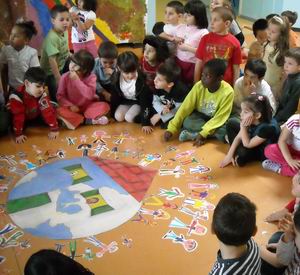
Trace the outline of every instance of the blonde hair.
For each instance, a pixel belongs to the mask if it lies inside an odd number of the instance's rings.
[[[268,58],[271,63],[271,58],[275,57],[278,53],[278,55],[276,59],[276,64],[279,66],[283,66],[284,62],[284,57],[286,53],[289,49],[289,24],[286,18],[284,17],[278,16],[276,15],[269,19],[268,24],[273,24],[278,26],[280,30],[279,38],[275,45],[274,50],[270,55]],[[265,47],[268,45],[269,41],[268,41],[265,46]]]

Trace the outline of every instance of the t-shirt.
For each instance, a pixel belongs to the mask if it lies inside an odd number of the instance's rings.
[[[174,25],[170,24],[165,24],[163,28],[163,31],[168,35],[172,36],[176,36],[177,30],[183,26],[183,24]]]
[[[177,29],[177,31],[176,36],[184,39],[183,43],[188,45],[196,49],[197,49],[198,46],[201,39],[204,35],[208,34],[208,30],[206,29],[200,29],[196,26],[181,25],[183,26]],[[195,55],[196,54],[189,51],[184,51],[177,48],[177,52],[176,55],[180,60],[185,62],[196,63],[196,59]]]
[[[10,45],[2,47],[0,54],[0,63],[8,65],[8,79],[9,85],[15,89],[22,85],[23,85],[25,72],[31,67],[35,67],[40,66],[37,50],[29,46],[25,46],[19,51],[18,51]]]
[[[290,138],[287,142],[289,144],[296,150],[300,152],[300,114],[295,114],[289,118],[285,124],[285,125],[287,128],[291,133],[292,134]]]
[[[241,53],[240,44],[238,40],[231,34],[221,35],[214,33],[210,33],[201,38],[198,48],[196,52],[196,57],[201,60],[202,60],[204,64],[208,61],[215,58],[219,58],[223,59],[228,62],[226,71],[224,76],[224,80],[233,86],[233,65],[237,65],[241,64]]]
[[[82,43],[87,42],[93,40],[95,40],[95,36],[93,30],[93,26],[91,26],[88,30],[84,31],[78,31],[75,24],[75,26],[74,26],[73,24],[72,29],[71,43]],[[81,22],[83,23],[87,21],[87,20],[91,20],[95,21],[96,20],[96,16],[95,12],[91,11],[85,11],[81,10],[74,6],[70,9],[71,14],[73,12],[77,14],[78,15]]]
[[[51,68],[50,69],[49,58],[51,56],[55,56],[56,60],[59,70],[60,72],[64,67],[65,63],[69,55],[68,35],[67,31],[62,34],[57,33],[57,32],[52,29],[51,29],[44,40],[42,48],[41,60],[41,66],[47,74],[47,75],[51,75],[53,74]]]
[[[220,251],[218,251],[217,260],[209,274],[212,275],[220,275],[224,274],[233,275],[259,275],[260,271],[261,261],[259,249],[257,245],[251,237],[247,244],[247,252],[242,256],[236,259],[223,259]]]

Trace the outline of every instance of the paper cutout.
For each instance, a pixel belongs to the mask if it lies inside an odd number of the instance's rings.
[[[192,190],[190,194],[194,197],[199,198],[201,200],[206,199],[204,198],[208,197],[208,192],[207,190],[203,191],[199,192],[201,191]]]
[[[45,155],[46,158],[47,156],[47,161],[52,159],[56,159],[58,156],[57,157],[57,152],[53,150],[50,149],[46,151],[44,155]]]
[[[69,242],[70,258],[73,259],[74,259],[76,255],[77,245],[76,240],[72,241]]]
[[[16,167],[9,167],[9,172],[14,173],[18,175],[23,177],[24,176],[27,174],[27,171]]]
[[[86,248],[84,251],[83,258],[89,261],[93,260],[95,255],[90,248]]]
[[[118,146],[114,146],[110,151],[110,152],[108,156],[111,156],[113,154],[115,159],[119,159],[118,154]]]
[[[139,213],[147,215],[149,215],[153,216],[154,219],[163,219],[165,220],[170,219],[170,214],[165,211],[161,209],[155,210],[153,210],[142,208],[139,211]]]
[[[188,215],[192,216],[194,220],[195,219],[198,219],[206,221],[209,219],[209,215],[207,210],[202,210],[201,212],[199,211],[193,211],[186,207],[181,207],[177,210]]]
[[[20,152],[19,150],[18,155],[20,159],[24,159],[28,156],[27,155],[25,152],[21,151]]]
[[[177,147],[170,145],[166,148],[165,152],[167,153],[168,152],[174,152],[178,150]]]
[[[178,208],[177,204],[168,202],[164,202],[159,198],[155,196],[151,196],[143,200],[143,205],[150,206],[162,206],[164,208],[176,209]]]
[[[26,241],[21,241],[20,244],[20,248],[22,249],[26,249],[31,247],[31,243],[30,245],[29,240],[24,240]]]
[[[200,183],[189,183],[188,186],[191,189],[199,188],[208,189],[218,189],[219,187],[219,185],[214,183],[208,183],[204,184]]]
[[[55,250],[60,253],[61,253],[63,248],[65,245],[64,244],[56,243],[55,244]]]
[[[92,148],[92,151],[94,151],[93,157],[94,156],[100,157],[103,152],[108,151],[109,151],[109,148],[107,148],[106,144],[103,143],[99,143],[95,148]]]
[[[74,137],[66,137],[66,141],[67,141],[69,146],[74,145],[75,145],[75,140],[78,138]]]
[[[0,161],[3,161],[7,162],[9,166],[13,166],[17,165],[17,162],[14,160],[15,156],[13,155],[0,155]]]
[[[64,159],[65,157],[65,153],[67,152],[62,149],[58,149],[56,152],[57,157],[61,159]]]
[[[8,189],[8,185],[6,184],[0,184],[0,193],[6,192]]]
[[[132,246],[133,240],[131,238],[127,238],[127,236],[122,236],[122,245],[126,246],[127,248],[131,248]]]
[[[80,136],[80,142],[83,143],[87,143],[87,139],[88,139],[87,135],[83,134]]]
[[[157,222],[146,219],[139,213],[141,212],[138,212],[133,219],[130,220],[133,222],[139,222],[143,223],[147,225],[156,226],[157,224]]]
[[[174,169],[170,169],[164,168],[159,170],[159,175],[162,176],[175,176],[175,178],[179,178],[181,176],[185,174],[185,170],[180,168],[180,166],[176,166]]]
[[[7,224],[4,228],[0,230],[0,248],[5,248],[19,246],[19,242],[17,240],[24,235],[24,233],[20,231],[18,231],[7,237],[5,235],[15,230],[16,228],[17,227],[12,224]]]
[[[195,167],[190,167],[190,174],[201,173],[199,174],[210,172],[211,170],[212,169],[208,167],[203,165],[199,165]]]
[[[82,151],[82,155],[83,157],[88,156],[88,151],[93,147],[91,146],[93,145],[84,143],[79,145],[78,144],[77,150]]]
[[[26,169],[30,171],[31,170],[37,169],[36,168],[37,166],[31,162],[25,159],[24,159],[20,160],[20,162],[21,164],[26,166]]]
[[[36,156],[36,160],[38,161],[38,165],[40,166],[44,164],[45,162],[46,164],[46,160],[42,154],[42,151],[40,154],[39,152]]]
[[[167,200],[172,200],[178,198],[183,197],[185,196],[178,187],[172,187],[171,190],[167,190],[167,189],[160,188],[160,192],[159,192],[158,196],[166,197]]]
[[[205,200],[201,200],[189,198],[188,198],[184,200],[183,205],[189,205],[193,207],[194,209],[209,210],[213,210],[215,209],[215,205]]]
[[[107,245],[98,240],[93,236],[91,236],[84,240],[86,242],[90,243],[96,247],[100,248],[101,249],[100,251],[96,253],[96,257],[100,258],[101,257],[107,252],[111,253],[115,253],[119,248],[118,249],[118,245],[116,241],[111,242],[109,245]]]
[[[193,158],[181,161],[180,162],[181,165],[187,165],[195,163],[198,163],[198,161],[195,157],[191,157]]]
[[[156,161],[160,161],[161,159],[161,155],[159,154],[147,154],[144,159],[143,159],[137,164],[143,167],[145,167],[152,163],[152,162]]]
[[[186,251],[190,253],[191,252],[192,252],[197,248],[198,244],[196,240],[192,239],[185,239],[184,234],[176,235],[174,231],[170,230],[161,238],[164,239],[168,239],[172,240],[173,243],[177,244],[181,244]]]
[[[196,180],[207,181],[212,180],[213,177],[211,175],[207,175],[203,176],[193,175],[194,176],[190,176],[186,177],[189,179]]]
[[[112,142],[117,145],[118,145],[122,144],[124,140],[130,138],[128,133],[122,133],[119,135],[115,135],[112,137],[117,139]]]
[[[176,154],[175,159],[177,159],[177,160],[181,158],[190,156],[196,151],[194,150],[190,150],[180,153]]]
[[[190,224],[186,224],[176,217],[170,222],[169,227],[184,229],[186,229],[188,230],[187,234],[189,237],[192,233],[193,234],[201,236],[205,235],[207,232],[207,228],[199,223],[199,221],[195,219],[192,220]]]

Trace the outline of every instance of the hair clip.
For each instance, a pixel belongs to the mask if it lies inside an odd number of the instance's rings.
[[[284,22],[282,18],[276,15],[272,17],[273,19],[281,24],[284,24]]]

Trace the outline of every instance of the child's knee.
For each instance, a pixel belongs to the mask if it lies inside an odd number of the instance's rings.
[[[125,115],[125,121],[130,122],[128,123],[133,123],[134,121],[134,117],[135,119],[136,114],[134,115],[131,113],[127,112]]]

